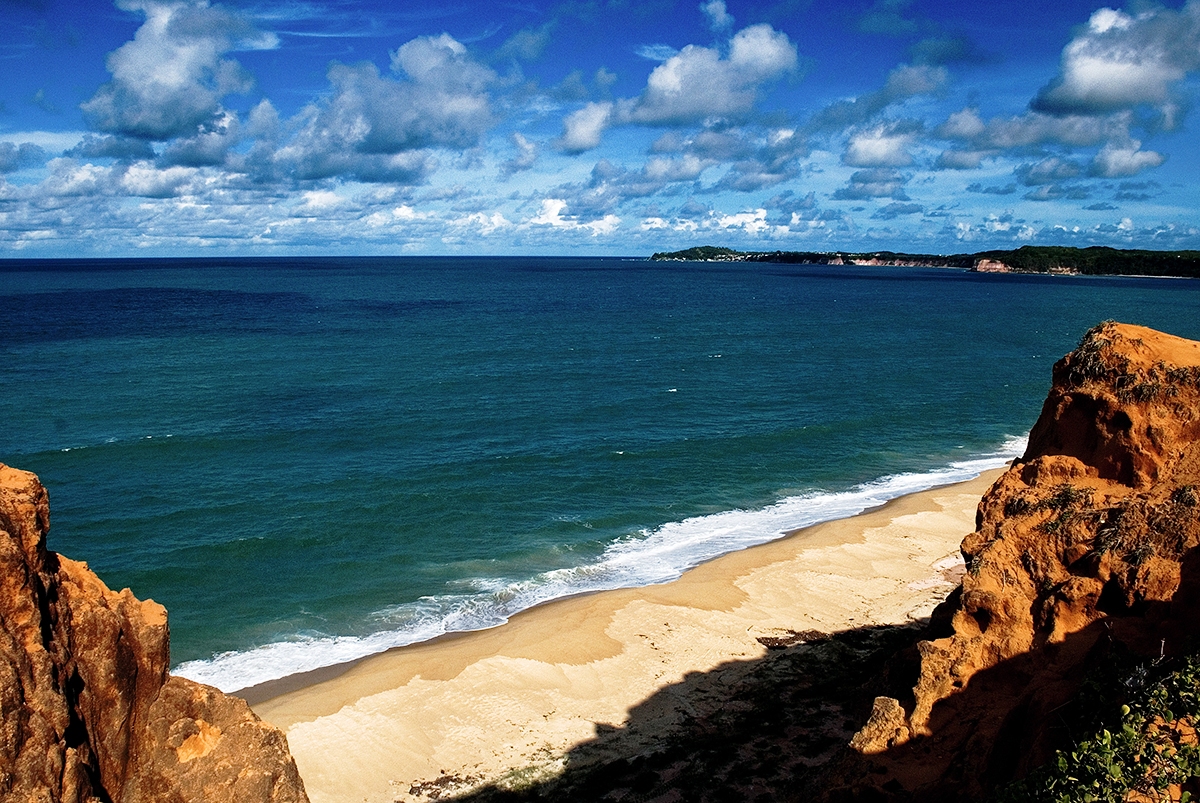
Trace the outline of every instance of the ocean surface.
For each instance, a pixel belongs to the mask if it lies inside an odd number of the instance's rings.
[[[584,591],[663,582],[695,564],[808,524],[852,514],[905,493],[968,478],[1020,453],[1049,385],[1051,366],[1093,325],[1110,317],[1200,339],[1200,281],[970,274],[955,270],[705,263],[653,263],[638,259],[456,257],[150,260],[0,262],[0,461],[36,472],[51,492],[53,549],[86,562],[109,584],[168,606],[174,671],[230,690],[455,631],[492,626],[539,602]]]

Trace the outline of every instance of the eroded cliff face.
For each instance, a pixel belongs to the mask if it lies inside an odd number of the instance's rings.
[[[1200,344],[1136,326],[1108,323],[1089,331],[1078,348],[1055,365],[1051,390],[1025,452],[982,498],[975,531],[961,545],[969,569],[960,587],[938,613],[951,634],[920,644],[920,672],[910,700],[878,699],[870,720],[851,745],[862,755],[835,797],[945,800],[976,799],[1049,759],[1065,738],[1054,714],[1077,693],[1085,673],[1119,649],[1151,657],[1193,649],[1200,630],[1200,442]]]
[[[308,801],[282,732],[258,719],[243,701],[192,681],[170,676],[167,617],[162,605],[136,599],[129,590],[112,592],[82,563],[69,560],[45,549],[49,522],[47,494],[35,476],[0,464],[0,801],[151,803],[222,801],[288,803]]]

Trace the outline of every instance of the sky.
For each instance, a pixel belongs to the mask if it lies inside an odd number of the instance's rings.
[[[772,0],[516,0],[211,2],[0,0],[0,257],[449,254],[641,255],[705,244],[752,250],[970,252],[1028,244],[1200,249],[1200,114],[1193,109],[1200,83],[1200,1],[1109,5],[1082,1],[969,3],[940,0]]]

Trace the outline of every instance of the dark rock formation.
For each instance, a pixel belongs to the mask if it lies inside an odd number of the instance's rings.
[[[939,613],[951,623],[952,636],[920,643],[921,669],[911,700],[877,700],[872,718],[851,744],[859,755],[844,768],[834,799],[976,800],[1049,759],[1065,739],[1056,713],[1077,694],[1084,675],[1117,650],[1148,656],[1171,655],[1192,648],[1200,629],[1200,424],[1200,344],[1130,325],[1108,323],[1089,331],[1078,348],[1055,365],[1053,384],[1024,456],[983,496],[977,516],[977,530],[961,544],[969,572]]]
[[[45,538],[49,525],[47,493],[34,475],[0,465],[0,801],[151,803],[222,801],[288,803],[308,800],[282,733],[257,718],[244,701],[191,681],[170,676],[166,609],[152,601],[138,601],[128,589],[113,593],[83,564],[47,551]]]

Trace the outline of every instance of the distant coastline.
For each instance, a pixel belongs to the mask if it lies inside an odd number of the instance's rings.
[[[798,251],[742,252],[722,247],[702,246],[671,252],[658,252],[649,257],[653,261],[760,262],[774,263],[954,268],[977,272],[1076,275],[1114,275],[1200,278],[1200,251],[1171,251],[1123,250],[1097,246],[1086,248],[1026,245],[1014,250],[997,250],[955,255],[912,254],[887,251],[867,252],[814,252]]]

